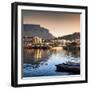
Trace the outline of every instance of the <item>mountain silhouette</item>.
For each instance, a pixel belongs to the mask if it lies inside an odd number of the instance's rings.
[[[75,33],[67,35],[60,37],[57,38],[60,39],[71,40],[80,39],[80,33],[79,32],[75,32]]]
[[[23,36],[27,36],[32,37],[37,36],[44,39],[51,39],[55,38],[49,31],[49,30],[45,28],[40,26],[41,25],[29,24],[23,24],[23,34],[22,32]]]

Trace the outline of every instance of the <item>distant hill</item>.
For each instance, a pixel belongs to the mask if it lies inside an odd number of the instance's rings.
[[[75,32],[75,33],[67,35],[60,37],[57,38],[60,39],[71,40],[80,39],[80,33],[79,32]]]
[[[41,25],[28,24],[23,24],[23,34],[22,32],[23,36],[28,36],[32,37],[37,36],[44,39],[51,39],[55,38],[49,31],[49,30],[45,28],[40,26]]]

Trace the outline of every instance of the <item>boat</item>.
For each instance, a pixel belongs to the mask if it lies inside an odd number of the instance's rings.
[[[80,74],[80,63],[66,62],[68,63],[64,63],[56,65],[56,71],[59,72],[66,72],[76,74]]]

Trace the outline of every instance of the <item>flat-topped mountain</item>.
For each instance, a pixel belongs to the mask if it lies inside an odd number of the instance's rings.
[[[55,38],[49,31],[49,30],[45,28],[40,26],[41,25],[29,24],[23,24],[23,36],[28,36],[32,37],[37,36],[44,39],[51,39]]]

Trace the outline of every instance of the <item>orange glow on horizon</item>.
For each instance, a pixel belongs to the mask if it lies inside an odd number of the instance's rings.
[[[23,20],[23,24],[38,24],[42,27],[47,28],[51,34],[57,37],[65,35],[71,34],[75,32],[80,32],[80,14],[73,13],[69,13],[55,12],[46,12],[48,11],[44,12],[42,11],[43,12],[39,11],[22,11]]]

